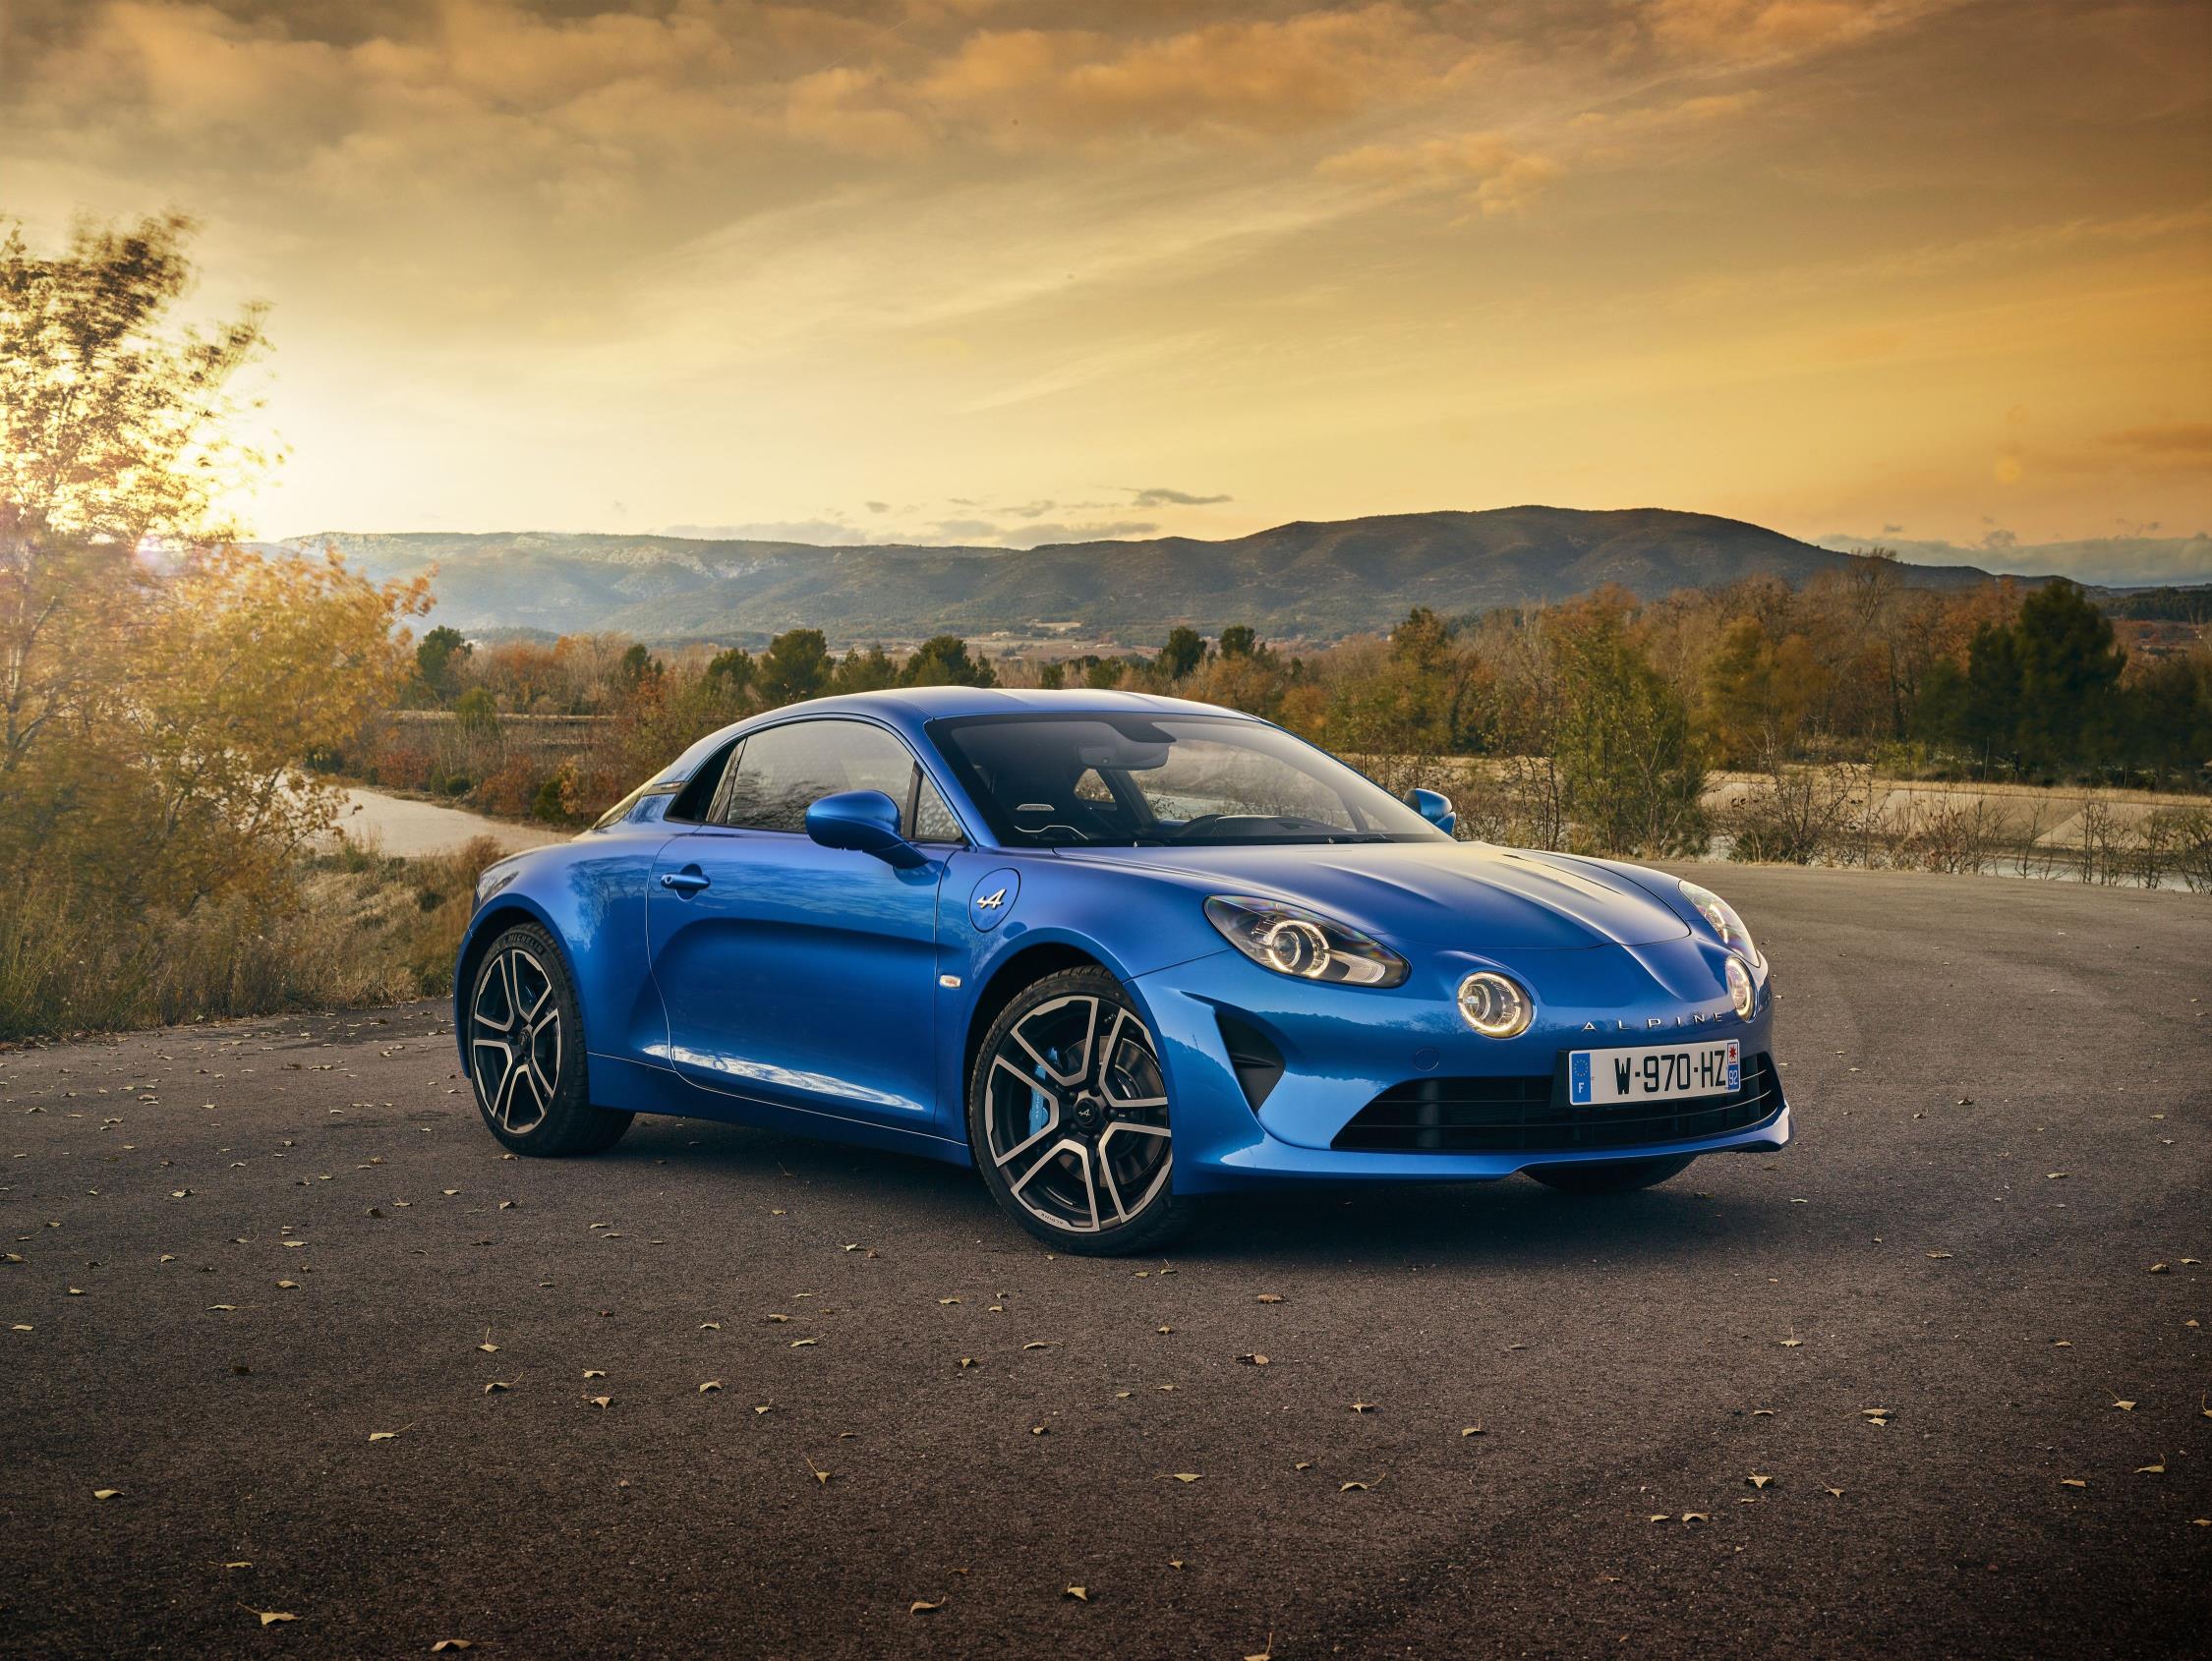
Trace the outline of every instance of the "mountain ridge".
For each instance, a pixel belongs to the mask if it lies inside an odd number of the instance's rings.
[[[333,545],[373,578],[412,577],[437,567],[435,620],[472,632],[515,628],[559,633],[616,630],[649,640],[755,641],[793,626],[821,627],[835,642],[917,639],[936,632],[1040,634],[1068,631],[1132,643],[1150,642],[1180,623],[1210,633],[1241,621],[1271,637],[1325,639],[1391,626],[1416,604],[1462,616],[1503,605],[1550,603],[1614,583],[1646,599],[1768,573],[1794,586],[1865,563],[1865,556],[1819,546],[1741,520],[1665,508],[1577,509],[1534,505],[1375,515],[1333,521],[1295,520],[1228,540],[1171,537],[1053,544],[1023,549],[959,544],[826,544],[597,533],[324,533],[272,544],[299,552]],[[1993,579],[1978,566],[1899,564],[1900,577],[1914,585],[1950,591]]]

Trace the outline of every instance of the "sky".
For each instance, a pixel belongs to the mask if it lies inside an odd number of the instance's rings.
[[[199,218],[203,311],[270,303],[262,414],[290,455],[243,510],[258,532],[535,529],[1017,544],[1103,536],[1232,536],[1290,520],[1523,503],[1695,508],[1790,532],[1967,548],[2196,535],[2212,527],[2212,5],[2200,0],[1388,0],[1331,7],[1259,0],[0,0],[0,210],[54,247],[79,214],[111,220],[175,207]]]

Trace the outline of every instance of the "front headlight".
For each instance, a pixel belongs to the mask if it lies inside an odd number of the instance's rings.
[[[1409,972],[1406,961],[1371,938],[1317,913],[1275,900],[1246,896],[1213,896],[1204,901],[1206,918],[1244,955],[1266,968],[1291,977],[1335,984],[1386,987],[1399,985]]]
[[[1681,880],[1679,887],[1683,895],[1710,925],[1724,946],[1740,953],[1753,963],[1760,962],[1759,954],[1747,927],[1732,906],[1714,892],[1688,880]]]

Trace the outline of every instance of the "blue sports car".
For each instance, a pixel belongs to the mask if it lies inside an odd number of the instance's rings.
[[[1420,789],[1405,800],[1267,721],[1191,702],[1111,692],[1028,692],[943,687],[826,699],[777,710],[707,736],[571,841],[507,858],[484,872],[454,976],[460,1058],[491,1133],[517,1154],[565,1155],[610,1147],[639,1112],[727,1117],[970,1164],[1017,1222],[1063,1250],[1105,1254],[1157,1245],[1211,1192],[1302,1182],[1488,1179],[1523,1173],[1569,1193],[1615,1193],[1664,1180],[1705,1153],[1779,1149],[1791,1124],[1770,1040],[1773,997],[1766,963],[1737,912],[1703,887],[1633,865],[1454,840],[1450,801]]]

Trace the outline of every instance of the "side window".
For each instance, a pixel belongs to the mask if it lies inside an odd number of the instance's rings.
[[[886,793],[905,811],[916,767],[907,749],[890,733],[858,721],[816,718],[788,723],[749,734],[732,775],[719,822],[738,829],[804,832],[806,808],[823,796],[846,790],[875,789]]]
[[[715,801],[726,771],[737,746],[734,741],[708,758],[676,794],[664,817],[668,821],[697,823],[710,822]]]
[[[918,799],[909,839],[922,843],[957,843],[965,839],[959,823],[937,789],[926,774],[920,774],[918,780]]]

